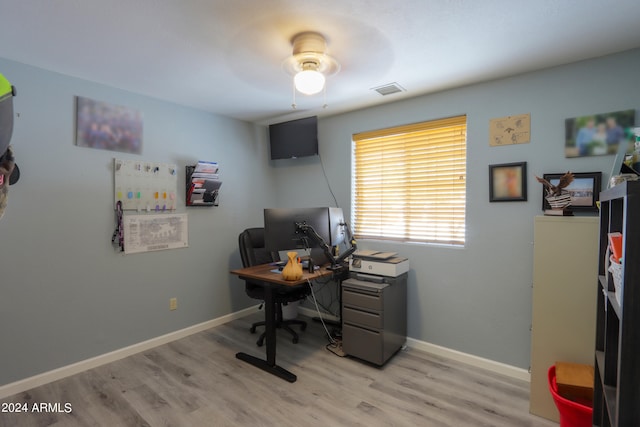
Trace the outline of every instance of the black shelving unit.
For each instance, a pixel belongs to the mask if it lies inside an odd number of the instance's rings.
[[[595,371],[593,421],[595,426],[640,426],[640,216],[640,181],[633,181],[620,184],[601,193],[599,258],[598,273],[598,292],[596,326]],[[623,236],[623,271],[622,278],[623,286],[622,297],[619,304],[616,297],[612,274],[607,271],[608,236],[609,232],[620,232]]]

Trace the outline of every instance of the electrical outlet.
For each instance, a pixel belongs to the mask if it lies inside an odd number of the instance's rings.
[[[176,310],[177,308],[177,298],[172,298],[170,299],[169,308],[171,310]]]

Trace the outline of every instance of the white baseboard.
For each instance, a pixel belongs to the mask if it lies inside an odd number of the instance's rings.
[[[513,378],[530,382],[530,374],[528,370],[466,353],[411,338],[407,338],[407,346],[421,350],[431,354],[458,361],[466,364],[484,369]],[[309,317],[317,317],[318,313],[315,309],[304,307],[299,307],[299,312]],[[338,321],[338,318],[332,315],[323,313],[323,318],[331,320]]]
[[[432,354],[461,362],[466,364],[484,369],[513,378],[530,382],[530,374],[528,370],[477,356],[418,340],[410,338],[407,338],[407,346],[419,349]]]
[[[211,328],[248,315],[257,311],[258,305],[176,331],[107,353],[46,372],[28,378],[4,385],[0,386],[0,399],[2,399],[51,382],[62,379],[75,374],[113,362],[132,355],[176,340]]]

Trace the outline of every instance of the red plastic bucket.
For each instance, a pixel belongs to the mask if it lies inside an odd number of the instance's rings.
[[[592,408],[565,398],[558,394],[557,386],[556,382],[555,365],[549,368],[548,373],[548,384],[555,404],[559,412],[560,418],[560,427],[588,427],[592,426]]]

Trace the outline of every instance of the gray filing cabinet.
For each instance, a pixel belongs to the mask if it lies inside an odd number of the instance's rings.
[[[397,277],[373,276],[352,273],[352,277],[342,282],[342,329],[343,351],[347,354],[377,365],[382,365],[405,344],[407,329],[406,303],[407,299],[407,272]]]

